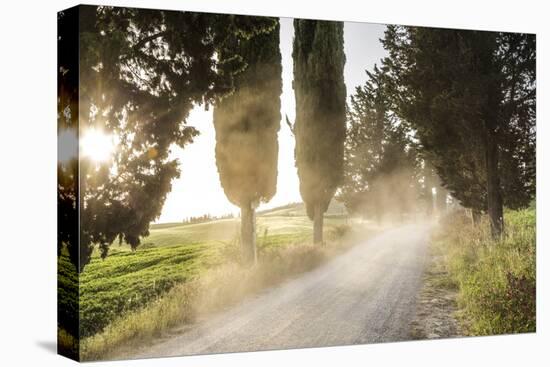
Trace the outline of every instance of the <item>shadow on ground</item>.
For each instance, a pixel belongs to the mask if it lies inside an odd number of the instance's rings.
[[[55,354],[57,354],[57,345],[56,341],[46,340],[48,341],[42,340],[40,341],[36,341],[36,345],[37,345],[48,352]]]

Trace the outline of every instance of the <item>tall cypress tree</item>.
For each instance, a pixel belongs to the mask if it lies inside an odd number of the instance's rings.
[[[375,65],[373,72],[366,71],[368,79],[365,85],[356,87],[355,94],[351,96],[351,101],[348,111],[348,131],[345,143],[345,162],[344,181],[340,191],[339,199],[343,201],[349,211],[366,216],[376,217],[380,221],[384,214],[395,214],[400,217],[413,209],[412,200],[416,200],[419,183],[417,179],[417,157],[406,125],[400,121],[392,110],[391,102],[385,90],[385,73]]]
[[[368,79],[364,86],[356,87],[355,94],[351,96],[347,116],[348,129],[345,143],[344,164],[344,178],[339,197],[349,212],[381,218],[380,205],[378,205],[378,198],[373,196],[373,185],[384,150],[383,144],[386,127],[388,123],[388,106],[381,93],[379,71],[375,65],[375,73],[367,72]]]
[[[233,94],[222,99],[214,107],[214,125],[216,133],[216,160],[221,184],[228,199],[241,208],[241,240],[244,262],[255,263],[257,259],[255,235],[255,208],[262,202],[268,202],[274,195],[276,191],[278,152],[277,134],[280,127],[280,96],[282,92],[282,69],[279,45],[279,20],[272,18],[273,25],[264,32],[244,40],[235,38],[230,41],[225,52],[239,56],[245,64],[244,70],[235,77],[235,90]]]
[[[293,84],[296,102],[296,119],[294,131],[296,139],[295,157],[300,183],[300,192],[305,204],[308,217],[314,222],[313,239],[314,243],[321,243],[323,239],[323,216],[337,188],[342,181],[344,144],[346,129],[346,92],[343,75],[345,60],[343,45],[343,23],[337,22],[306,20],[295,19],[294,24],[295,34],[293,46],[294,74]]]

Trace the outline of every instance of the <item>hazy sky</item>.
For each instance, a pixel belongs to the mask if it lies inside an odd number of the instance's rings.
[[[174,149],[173,156],[179,159],[182,176],[173,182],[172,190],[167,199],[158,222],[178,222],[190,216],[198,216],[208,213],[215,215],[236,213],[240,210],[228,201],[221,187],[215,161],[215,133],[212,121],[212,109],[205,112],[203,108],[194,108],[188,120],[188,124],[197,128],[201,132],[195,141],[184,149]],[[295,104],[292,86],[292,49],[293,29],[292,18],[281,18],[281,46],[283,73],[283,90],[281,98],[281,109],[282,119],[279,134],[279,147],[277,193],[269,203],[261,203],[259,210],[288,203],[301,201],[298,178],[294,162],[294,138],[284,120],[286,114],[292,122],[295,115]],[[356,86],[361,85],[366,81],[365,69],[372,70],[373,66],[386,54],[379,41],[385,29],[384,25],[376,24],[345,22],[344,35],[346,62],[344,74],[348,96],[353,93]]]

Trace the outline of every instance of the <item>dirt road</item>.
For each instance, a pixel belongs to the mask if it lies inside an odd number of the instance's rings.
[[[409,339],[410,323],[415,311],[415,299],[421,285],[423,270],[426,262],[429,225],[409,225],[389,230],[354,247],[320,267],[248,299],[228,310],[175,332],[170,336],[123,357],[134,358],[293,348],[328,346],[396,341]]]

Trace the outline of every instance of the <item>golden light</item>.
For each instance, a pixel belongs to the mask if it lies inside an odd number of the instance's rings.
[[[96,162],[103,162],[110,158],[115,146],[113,136],[98,129],[92,128],[85,132],[81,139],[81,152],[82,156],[86,157]]]

